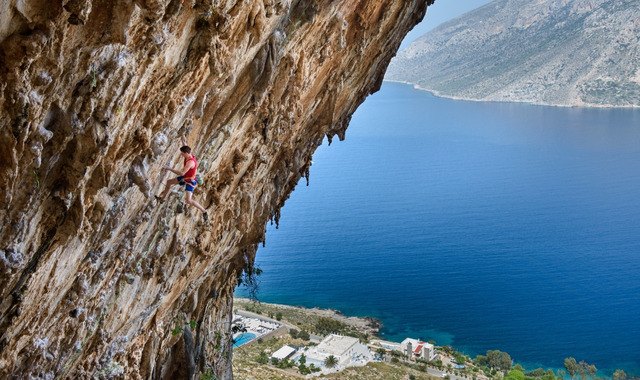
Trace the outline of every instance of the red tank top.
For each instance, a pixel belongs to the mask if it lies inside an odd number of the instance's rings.
[[[195,165],[184,174],[184,179],[194,179],[196,175],[198,163],[197,162],[195,156],[191,155],[191,157],[184,160],[184,164],[186,167],[186,165],[189,161],[193,161]]]

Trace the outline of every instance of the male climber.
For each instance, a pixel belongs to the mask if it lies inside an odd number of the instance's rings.
[[[181,155],[184,159],[184,164],[182,170],[177,170],[167,166],[161,170],[170,171],[178,175],[178,177],[168,180],[164,190],[160,195],[156,195],[156,199],[161,202],[164,201],[168,193],[173,185],[178,184],[185,187],[185,202],[190,205],[194,206],[202,212],[205,222],[208,221],[208,215],[206,209],[196,201],[192,199],[194,189],[197,185],[196,176],[198,164],[194,155],[191,154],[191,148],[185,145],[180,148]]]

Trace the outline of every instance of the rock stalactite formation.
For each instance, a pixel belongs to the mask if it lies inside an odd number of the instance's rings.
[[[367,95],[379,89],[385,69],[404,35],[425,15],[428,0],[334,0],[7,0],[0,3],[0,221],[0,378],[87,378],[176,379],[208,374],[231,379],[230,315],[233,291],[240,277],[251,275],[257,244],[265,239],[265,222],[279,219],[279,210],[301,176],[308,176],[312,154],[325,136],[343,138],[350,116]],[[204,223],[196,209],[185,207],[178,187],[163,204],[152,198],[166,178],[160,168],[168,164],[179,166],[177,151],[183,138],[193,147],[206,181],[194,194],[209,210],[210,222]]]

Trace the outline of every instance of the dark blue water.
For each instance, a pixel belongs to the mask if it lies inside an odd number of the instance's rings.
[[[384,337],[399,341],[408,336],[437,340],[473,355],[494,348],[509,352],[516,360],[530,366],[561,367],[563,358],[571,356],[594,363],[603,370],[619,367],[640,376],[640,111],[554,108],[516,104],[462,102],[437,98],[405,85],[386,83],[380,93],[370,97],[355,114],[345,141],[323,146],[315,153],[309,189],[301,182],[283,210],[280,229],[269,228],[266,248],[260,248],[257,261],[263,271],[259,296],[262,301],[340,309],[344,314],[373,316],[382,320]]]

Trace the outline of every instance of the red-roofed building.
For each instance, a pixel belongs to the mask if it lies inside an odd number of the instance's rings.
[[[400,346],[402,352],[406,354],[411,359],[415,359],[419,358],[430,361],[436,358],[435,348],[432,344],[417,340],[418,339],[407,338],[402,342]]]

